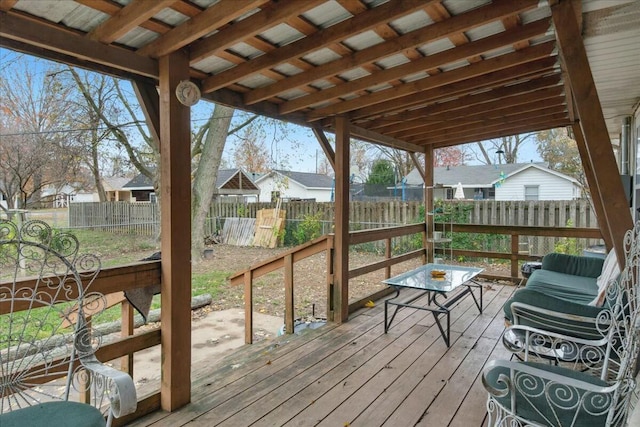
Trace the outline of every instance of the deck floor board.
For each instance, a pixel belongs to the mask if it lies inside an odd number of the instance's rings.
[[[485,393],[480,382],[480,372],[488,359],[509,357],[498,340],[503,327],[501,306],[515,288],[505,285],[485,284],[483,315],[479,313],[470,295],[459,301],[451,312],[451,347],[447,348],[430,312],[406,308],[399,311],[388,333],[384,334],[384,301],[379,301],[375,308],[359,310],[347,323],[314,330],[300,336],[287,336],[245,347],[214,364],[193,367],[192,403],[172,413],[159,411],[135,421],[131,426],[261,426],[401,426],[422,425],[481,426],[485,421]],[[426,298],[421,298],[416,303],[425,303]]]

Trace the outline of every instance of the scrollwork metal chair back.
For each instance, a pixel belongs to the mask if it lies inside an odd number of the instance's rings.
[[[100,411],[102,421],[109,426],[113,417],[131,413],[137,407],[134,383],[128,375],[100,363],[95,356],[102,339],[91,327],[91,318],[103,311],[105,304],[104,296],[89,289],[100,272],[100,261],[95,255],[79,255],[79,242],[73,234],[65,232],[55,232],[46,223],[39,221],[28,221],[20,228],[4,219],[0,224],[0,425],[8,424],[21,411],[37,405],[49,405],[54,402],[84,401]]]
[[[526,356],[523,361],[508,361],[494,360],[488,363],[483,373],[483,384],[489,393],[487,405],[490,426],[521,426],[534,425],[567,426],[619,426],[626,425],[632,395],[636,385],[635,379],[638,354],[640,350],[640,221],[627,233],[624,240],[625,264],[620,277],[610,282],[607,291],[607,304],[596,319],[592,320],[597,332],[592,339],[574,337],[524,326],[513,326],[518,332],[527,334],[521,348],[511,351],[530,351],[533,346],[536,352],[546,352],[550,359],[559,359],[558,354],[562,354],[564,364],[535,363]],[[585,369],[576,369],[579,365]]]

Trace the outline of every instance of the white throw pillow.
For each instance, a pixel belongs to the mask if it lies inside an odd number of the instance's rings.
[[[617,277],[620,273],[620,269],[617,260],[616,251],[612,249],[608,254],[603,264],[601,275],[597,278],[598,292],[597,296],[589,305],[601,307],[606,297],[607,286],[609,282]]]

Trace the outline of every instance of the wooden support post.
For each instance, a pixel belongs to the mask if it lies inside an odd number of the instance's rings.
[[[161,249],[162,253],[161,316],[162,357],[161,370],[161,405],[163,410],[172,411],[189,403],[191,387],[191,267],[190,252],[191,238],[191,198],[190,113],[189,108],[179,103],[175,95],[176,87],[181,80],[189,79],[189,58],[185,52],[179,51],[159,58],[160,91],[161,189]]]
[[[294,320],[295,316],[294,307],[294,296],[293,273],[293,255],[290,253],[284,257],[284,266],[285,296],[285,328],[287,333],[290,334],[294,333]]]
[[[134,313],[133,306],[125,299],[121,304],[121,337],[126,338],[132,336],[134,333]],[[130,353],[127,355],[122,357],[121,362],[121,370],[128,373],[133,378],[134,362],[134,353]]]
[[[432,246],[434,244],[428,241],[433,237],[434,222],[434,215],[430,215],[434,210],[433,196],[434,194],[433,147],[428,145],[425,150],[425,155],[424,174],[423,178],[425,187],[424,203],[425,209],[425,231],[423,239],[423,245],[425,249],[425,262],[434,262]]]
[[[609,234],[618,258],[619,263],[624,263],[625,258],[623,245],[624,235],[633,225],[630,209],[625,195],[597,92],[572,1],[561,1],[552,6],[552,19],[554,24],[557,42],[570,83],[576,106],[576,111],[584,140],[584,146],[588,155],[586,160],[581,154],[584,162],[591,163],[597,185],[595,190],[598,194],[591,193],[595,204],[599,197],[602,202],[602,217],[597,218],[604,234]]]
[[[334,279],[335,289],[334,295],[335,307],[334,319],[338,324],[348,320],[349,291],[348,273],[349,267],[348,259],[349,247],[349,211],[348,207],[349,181],[349,152],[350,132],[348,118],[337,116],[335,120],[336,137],[335,144],[336,163],[335,176],[335,269]]]
[[[253,292],[252,283],[253,275],[251,269],[244,273],[244,287],[245,321],[245,344],[252,344],[253,340]]]

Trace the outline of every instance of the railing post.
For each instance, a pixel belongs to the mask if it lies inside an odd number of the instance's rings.
[[[132,305],[125,299],[121,304],[121,337],[126,338],[133,335],[134,329],[134,314]],[[121,359],[121,370],[128,373],[132,378],[133,376],[134,362],[133,353],[130,353]]]
[[[391,245],[391,238],[387,238],[386,240],[385,238],[385,259],[390,259],[392,250]],[[385,266],[385,279],[389,279],[391,276],[391,266],[387,266],[386,268]]]
[[[518,266],[519,244],[519,234],[511,232],[511,278],[517,278],[519,273],[518,272]]]
[[[334,239],[332,235],[329,235],[327,239],[326,256],[326,264],[327,304],[326,303],[327,310],[326,317],[328,321],[334,321],[334,262]]]
[[[293,276],[293,255],[290,253],[285,256],[284,261],[285,299],[285,328],[287,333],[290,334],[294,333],[294,299]]]
[[[253,309],[252,280],[253,272],[250,270],[244,273],[244,293],[245,315],[245,344],[252,344],[253,338]]]

